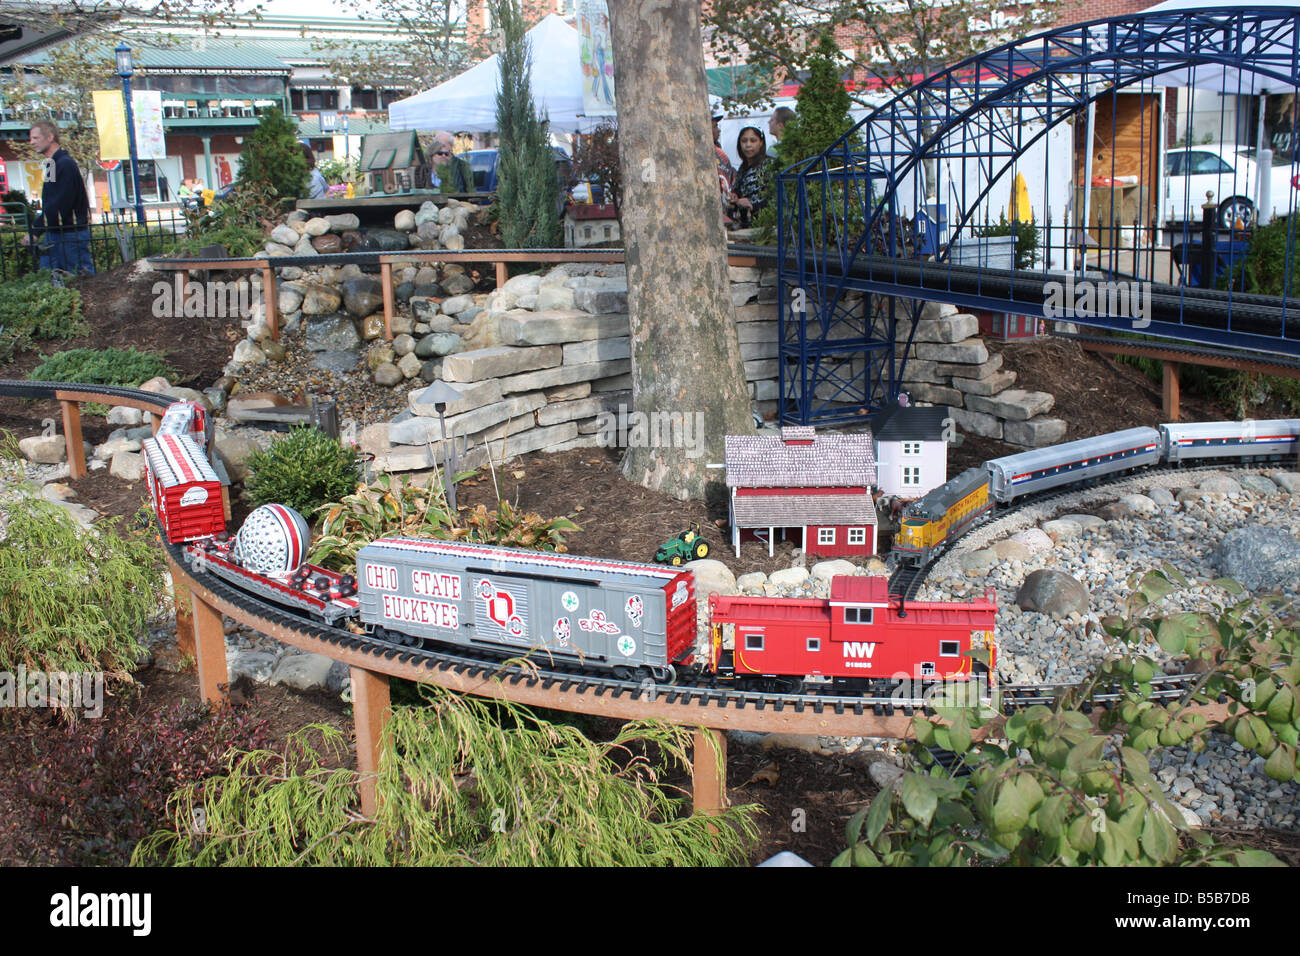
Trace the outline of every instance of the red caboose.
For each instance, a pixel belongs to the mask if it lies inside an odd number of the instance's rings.
[[[221,480],[194,440],[188,437],[161,433],[153,438],[145,439],[143,446],[146,465],[146,481],[154,506],[169,542],[176,543],[191,541],[223,532],[226,528]]]
[[[860,681],[935,680],[968,680],[976,668],[967,653],[973,648],[987,648],[990,654],[990,670],[996,666],[994,634],[997,604],[991,589],[981,602],[908,602],[904,604],[889,594],[887,577],[839,576],[832,580],[830,600],[789,599],[715,595],[709,599],[712,631],[710,666],[722,677],[807,677]],[[723,651],[721,625],[734,625],[734,651]]]

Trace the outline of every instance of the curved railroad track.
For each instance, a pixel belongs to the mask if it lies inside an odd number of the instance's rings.
[[[841,736],[906,736],[909,717],[932,706],[933,701],[904,687],[876,696],[847,696],[828,689],[783,694],[714,686],[711,680],[685,679],[670,685],[625,680],[581,671],[540,659],[505,661],[455,650],[402,646],[307,619],[237,589],[213,575],[193,570],[182,547],[162,542],[174,577],[207,607],[281,641],[373,673],[438,684],[462,692],[515,700],[520,703],[625,719],[655,717],[679,723],[719,728]],[[56,398],[58,392],[72,392],[82,399],[126,399],[161,414],[173,400],[166,396],[122,387],[0,380],[0,394],[39,399]],[[1002,685],[989,703],[1006,712],[1041,703],[1049,704],[1074,684]],[[1153,682],[1155,699],[1169,701],[1182,697],[1197,675],[1159,675]],[[1031,496],[1019,506],[1040,503],[1062,493]],[[1094,694],[1093,701],[1103,706],[1119,694]],[[919,587],[926,569],[919,569],[909,590]]]

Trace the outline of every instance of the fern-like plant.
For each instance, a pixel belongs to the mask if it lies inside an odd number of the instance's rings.
[[[427,686],[425,707],[396,707],[387,728],[391,745],[384,750],[376,782],[379,812],[371,819],[359,813],[356,771],[335,769],[347,746],[336,729],[315,725],[292,737],[283,753],[260,751],[236,755],[226,776],[183,788],[170,803],[172,826],[142,841],[133,856],[134,865],[333,866],[425,866],[480,865],[582,866],[735,865],[743,862],[757,835],[753,806],[733,807],[717,815],[686,814],[682,799],[671,796],[661,780],[670,768],[688,768],[692,729],[647,721],[627,722],[611,742],[594,742],[572,727],[546,722],[516,704],[487,702]]]

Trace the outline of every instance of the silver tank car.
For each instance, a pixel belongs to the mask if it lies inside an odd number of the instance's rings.
[[[1001,504],[1020,496],[1130,469],[1158,464],[1160,457],[1160,433],[1148,426],[1110,433],[991,460],[985,463],[990,475],[990,495]]]
[[[1253,458],[1295,458],[1300,440],[1300,419],[1283,420],[1254,420],[1196,423],[1167,423],[1159,426],[1162,460],[1172,463],[1214,458],[1248,459]]]
[[[512,656],[537,651],[532,657],[543,667],[551,657],[624,673],[646,672],[658,679],[670,679],[677,666],[690,663],[696,639],[696,606],[692,573],[660,566],[419,538],[379,539],[357,552],[357,574],[361,621],[378,629],[470,647],[496,648]]]

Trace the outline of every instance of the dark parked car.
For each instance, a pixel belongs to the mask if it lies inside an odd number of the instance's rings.
[[[497,181],[499,150],[495,148],[465,151],[459,155],[470,163],[476,190],[482,192],[494,192],[497,188]],[[571,160],[563,150],[557,147],[552,147],[555,157],[559,185],[562,194],[567,193],[571,176]]]

